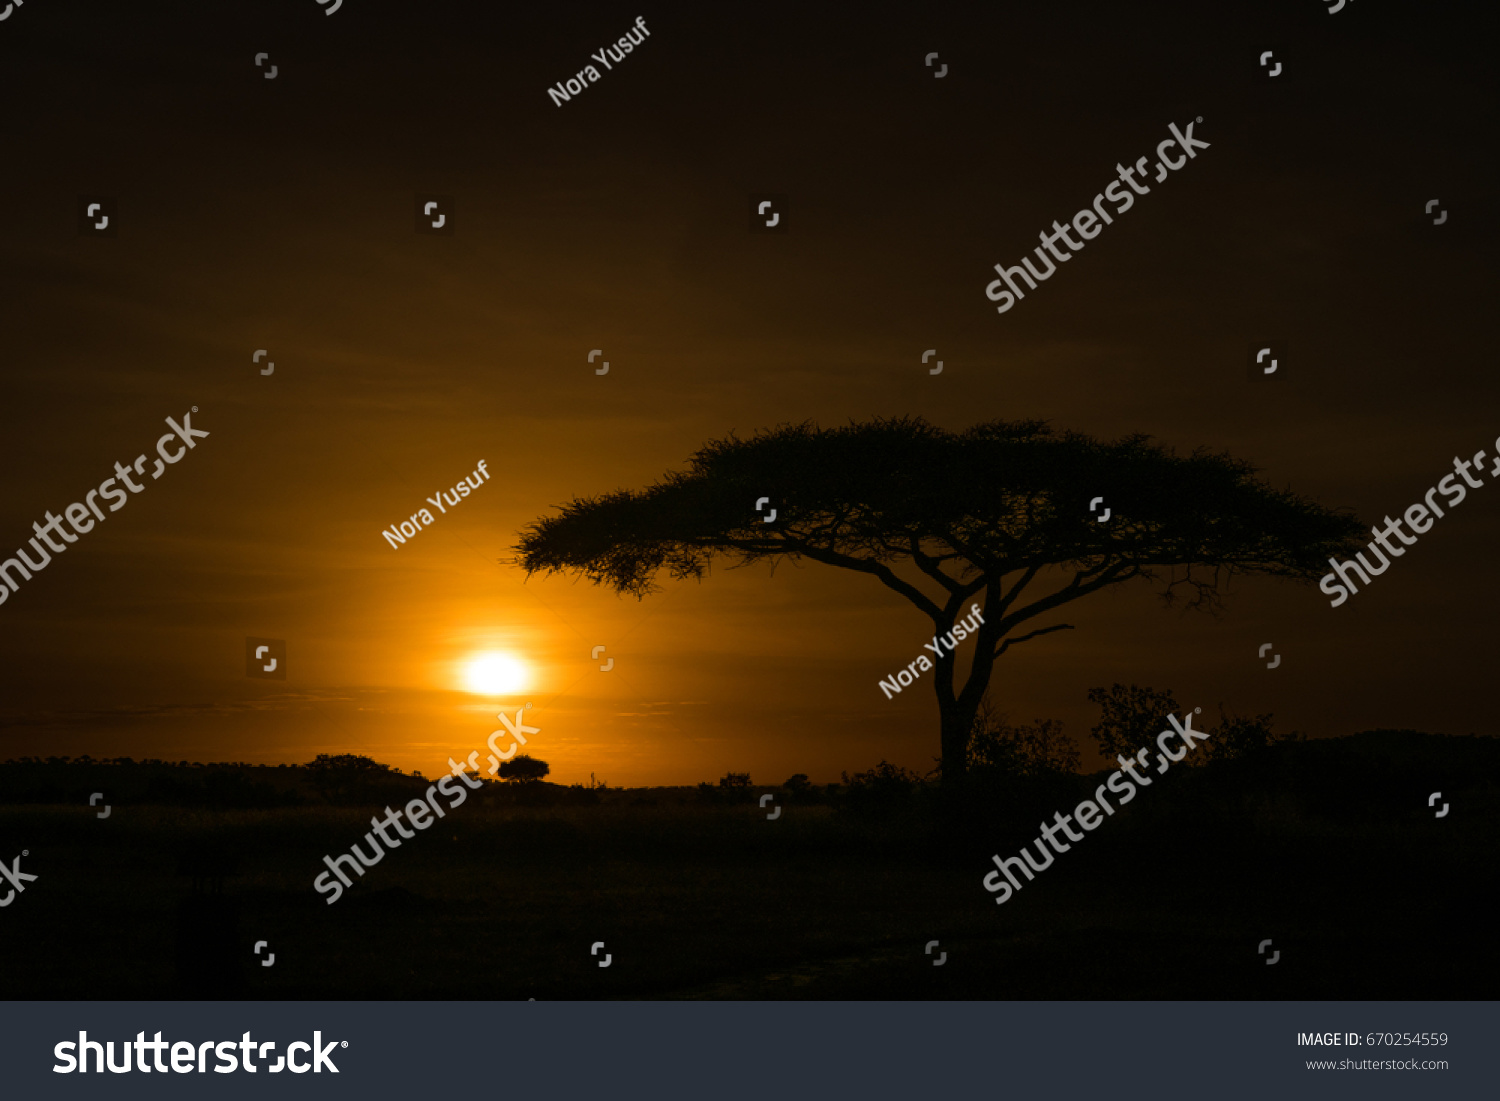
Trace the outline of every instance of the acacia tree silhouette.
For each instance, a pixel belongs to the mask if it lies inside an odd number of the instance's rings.
[[[502,780],[511,780],[527,783],[538,781],[550,773],[550,764],[527,754],[522,754],[500,764],[499,775]]]
[[[1253,465],[1200,449],[1183,458],[1137,434],[1109,443],[1034,421],[993,421],[954,434],[916,418],[894,418],[824,430],[807,422],[708,443],[693,456],[688,472],[672,472],[648,488],[577,499],[521,531],[514,561],[529,574],[571,571],[639,598],[659,588],[654,579],[664,567],[674,579],[701,578],[717,556],[740,565],[798,557],[871,575],[926,614],[942,637],[977,599],[984,613],[965,682],[956,688],[954,650],[934,662],[944,787],[963,781],[968,738],[997,659],[1013,646],[1072,626],[1059,622],[1018,633],[1019,628],[1073,600],[1139,577],[1159,586],[1164,604],[1186,594],[1188,608],[1217,610],[1223,588],[1235,574],[1261,574],[1308,583],[1327,569],[1327,556],[1352,553],[1363,530],[1356,520],[1260,482]],[[777,517],[756,510],[759,499],[769,497]],[[1027,590],[1061,574],[1050,591]],[[1109,520],[1089,505],[1102,496]]]

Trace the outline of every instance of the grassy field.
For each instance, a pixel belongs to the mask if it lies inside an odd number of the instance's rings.
[[[1425,810],[1310,813],[1294,794],[1231,798],[1214,789],[1144,800],[1108,821],[1002,907],[981,886],[992,853],[1013,854],[1037,832],[1016,823],[939,821],[916,807],[860,819],[823,805],[790,805],[772,822],[756,804],[712,805],[678,793],[613,792],[597,806],[531,808],[466,805],[387,856],[333,906],[312,889],[324,855],[347,851],[368,829],[373,808],[311,806],[242,811],[120,805],[103,821],[86,806],[0,806],[0,858],[27,850],[22,869],[40,877],[0,915],[0,995],[9,998],[754,998],[1492,998],[1500,966],[1492,928],[1500,884],[1494,857],[1500,806],[1492,781],[1475,777],[1444,820]],[[183,854],[227,872],[221,894],[181,873]],[[260,967],[251,946],[264,939],[276,964]],[[1256,950],[1266,937],[1282,955],[1273,967]],[[589,954],[593,942],[604,941],[610,967]]]

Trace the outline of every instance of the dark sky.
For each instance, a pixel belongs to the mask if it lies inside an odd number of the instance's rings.
[[[822,782],[885,757],[925,772],[938,748],[931,690],[887,701],[875,685],[919,653],[927,620],[876,582],[820,566],[729,571],[637,601],[502,564],[522,527],[572,498],[649,484],[712,439],[783,423],[918,414],[955,431],[982,420],[1032,418],[1111,438],[1141,431],[1184,452],[1203,445],[1253,461],[1270,481],[1372,523],[1404,511],[1467,455],[1496,451],[1494,62],[1479,5],[1272,3],[664,6],[345,3],[330,17],[313,1],[120,4],[31,0],[1,23],[0,356],[5,382],[0,548],[10,556],[48,509],[57,514],[143,451],[194,405],[197,447],[0,605],[0,752],[277,761],[354,751],[427,772],[484,744],[498,708],[533,701],[534,749],[564,782],[685,783],[745,770],[767,783],[801,770]],[[1087,688],[1119,681],[1172,688],[1185,706],[1275,712],[1282,726],[1329,736],[1382,725],[1488,733],[1500,503],[1487,478],[1370,587],[1336,610],[1315,587],[1239,581],[1221,619],[1163,611],[1139,582],[1068,608],[1075,631],[1036,640],[1001,659],[995,698],[1016,720],[1058,716],[1089,746]],[[983,288],[1137,158],[1198,117],[1203,149],[1005,315]],[[493,478],[400,550],[379,536],[483,461]],[[561,107],[545,94],[640,17],[651,33],[631,55]],[[528,686],[496,698],[464,691],[463,663],[485,653],[511,654],[531,670]],[[245,637],[287,639],[286,681],[245,677]],[[116,197],[117,237],[80,236],[77,203],[88,194]],[[414,232],[417,193],[453,196],[451,237]],[[788,196],[787,234],[749,233],[751,195]],[[1284,379],[1248,380],[1250,347],[1285,342]],[[1284,71],[1264,80],[1256,60],[1269,48]],[[920,357],[932,347],[946,367],[932,377]]]

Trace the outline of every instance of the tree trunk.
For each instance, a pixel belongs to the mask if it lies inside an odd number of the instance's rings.
[[[969,739],[978,706],[977,701],[967,707],[959,698],[952,703],[940,708],[940,723],[941,781],[943,788],[956,790],[961,787],[967,775],[967,752]]]
[[[963,787],[968,775],[968,747],[975,720],[991,679],[995,662],[995,648],[1003,627],[991,620],[982,623],[974,643],[974,649],[968,676],[961,690],[954,692],[956,653],[948,652],[938,661],[939,675],[935,677],[940,711],[940,747],[942,768],[941,783],[946,791],[956,792]]]

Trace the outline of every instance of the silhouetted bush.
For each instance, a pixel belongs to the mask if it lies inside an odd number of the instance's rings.
[[[349,754],[334,755],[320,754],[305,766],[318,793],[331,804],[342,805],[379,804],[402,795],[416,785],[425,786],[418,778],[408,777],[399,770],[363,755]]]
[[[1169,728],[1167,716],[1173,714],[1181,715],[1181,709],[1171,692],[1116,683],[1110,689],[1094,688],[1087,692],[1088,700],[1101,706],[1101,720],[1090,731],[1106,761],[1116,762],[1120,756],[1133,757],[1141,747],[1152,744],[1160,732]]]
[[[994,710],[987,699],[982,701],[972,727],[968,747],[968,767],[970,774],[995,773],[1019,777],[1031,777],[1054,773],[1077,773],[1081,756],[1077,743],[1063,732],[1061,720],[1041,719],[1030,725],[1014,725],[1007,723],[1005,715]]]
[[[1274,715],[1267,713],[1241,718],[1227,712],[1224,705],[1219,704],[1220,724],[1211,731],[1211,737],[1202,747],[1206,762],[1256,758],[1263,754],[1271,747],[1282,742],[1302,740],[1302,736],[1294,732],[1279,735],[1274,732]]]
[[[914,809],[917,794],[923,787],[923,779],[912,771],[882,760],[872,769],[851,775],[846,772],[840,774],[843,782],[837,805],[839,809],[857,817],[885,817]]]
[[[751,782],[751,774],[729,772],[717,782],[717,786],[701,782],[697,787],[699,801],[713,805],[734,805],[754,802],[756,798]]]

